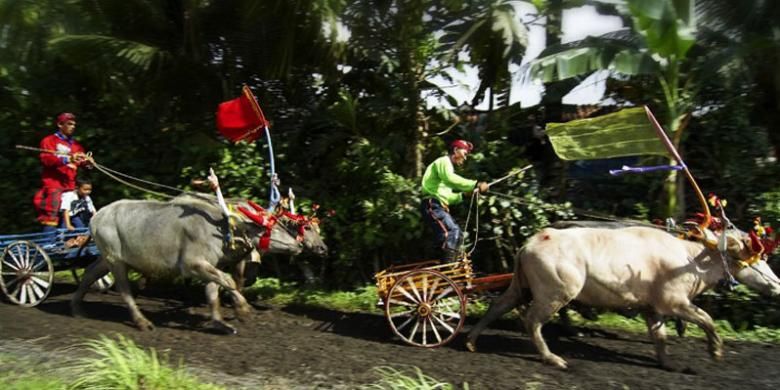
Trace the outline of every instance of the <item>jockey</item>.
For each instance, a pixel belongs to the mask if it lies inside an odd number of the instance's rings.
[[[40,143],[40,149],[45,150],[39,155],[42,166],[41,178],[43,187],[35,194],[33,201],[38,215],[37,219],[43,225],[44,231],[56,229],[59,222],[59,215],[62,193],[74,190],[78,167],[90,164],[90,158],[84,153],[84,149],[73,137],[76,126],[76,116],[70,113],[60,113],[57,118],[58,131],[42,139]]]
[[[485,182],[479,182],[464,178],[455,173],[454,166],[462,166],[466,160],[469,153],[473,150],[473,146],[470,142],[462,140],[456,140],[450,144],[449,155],[438,158],[427,167],[422,179],[422,186],[423,198],[421,204],[421,212],[423,219],[427,221],[435,233],[437,247],[443,251],[445,261],[457,261],[460,257],[461,229],[454,221],[449,212],[449,206],[461,203],[463,199],[462,193],[477,190],[483,193],[488,191],[489,185]]]

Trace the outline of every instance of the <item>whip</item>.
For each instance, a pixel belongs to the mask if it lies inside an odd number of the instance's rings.
[[[501,182],[513,176],[518,175],[523,172],[533,167],[530,163],[529,165],[519,169],[510,171],[510,173],[487,184],[490,186],[492,186]]]

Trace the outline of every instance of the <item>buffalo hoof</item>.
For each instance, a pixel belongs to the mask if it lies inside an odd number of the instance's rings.
[[[661,368],[667,371],[675,373],[679,373],[691,375],[695,375],[698,373],[697,372],[689,367],[685,367],[685,366],[667,363],[665,364],[660,364]]]
[[[550,354],[550,355],[543,357],[543,361],[547,364],[554,366],[560,369],[566,369],[568,368],[568,364],[565,360],[558,356],[553,354]]]
[[[710,353],[713,360],[716,361],[722,361],[723,359],[723,353],[722,349],[718,349],[716,350],[715,350]]]
[[[82,308],[80,304],[71,304],[71,313],[73,317],[86,317],[86,315]]]
[[[150,331],[154,330],[154,326],[150,321],[145,318],[138,318],[134,320],[134,322],[137,328],[141,331]]]
[[[244,307],[240,307],[235,310],[236,317],[239,321],[244,322],[248,322],[251,318],[251,310],[249,306],[248,305]]]
[[[211,320],[211,325],[214,330],[220,333],[230,335],[234,335],[238,333],[236,328],[233,327],[229,325],[223,321],[213,320],[212,322]]]
[[[476,352],[476,346],[474,342],[472,341],[467,341],[466,344],[466,348],[471,352]]]

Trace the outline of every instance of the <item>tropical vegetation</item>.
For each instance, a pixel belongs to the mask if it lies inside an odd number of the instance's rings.
[[[39,184],[37,155],[14,145],[34,146],[53,129],[53,116],[64,110],[78,114],[77,137],[102,165],[146,181],[188,190],[190,181],[215,167],[227,194],[261,200],[268,196],[268,143],[232,144],[217,135],[213,121],[217,105],[238,95],[244,83],[253,90],[270,120],[276,163],[283,189],[293,187],[305,212],[316,203],[336,214],[323,220],[323,233],[331,249],[329,258],[267,258],[261,272],[287,281],[307,278],[325,288],[345,289],[370,285],[372,273],[388,265],[434,256],[418,213],[420,175],[426,163],[445,152],[447,143],[456,138],[468,138],[477,146],[462,175],[487,180],[532,163],[533,170],[502,183],[478,202],[479,209],[460,208],[454,212],[462,225],[469,218],[469,249],[478,239],[474,257],[477,270],[485,273],[506,272],[524,239],[554,220],[595,215],[645,219],[682,218],[697,211],[695,197],[679,178],[656,175],[622,178],[606,177],[605,168],[622,162],[561,163],[539,131],[548,122],[565,121],[583,109],[562,104],[562,98],[587,76],[600,72],[608,82],[603,104],[588,109],[604,112],[616,107],[647,104],[654,109],[704,189],[728,199],[731,220],[746,229],[756,213],[778,226],[780,188],[776,155],[780,147],[778,45],[776,2],[719,0],[695,1],[536,0],[523,3],[505,0],[314,0],[217,1],[0,0],[0,167],[8,179],[0,183],[0,224],[6,233],[36,230],[31,199]],[[561,41],[566,11],[585,6],[622,20],[624,29],[574,42]],[[95,182],[93,197],[99,207],[121,198],[155,197],[96,172],[83,170]],[[457,101],[431,79],[435,77],[456,82],[452,72],[472,69],[479,75],[475,90],[467,101]],[[539,105],[525,108],[511,99],[510,88],[521,80],[545,83],[547,92]],[[531,27],[543,25],[549,45],[537,58],[526,58]]]

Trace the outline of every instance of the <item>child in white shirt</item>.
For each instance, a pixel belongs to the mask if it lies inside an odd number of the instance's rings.
[[[88,227],[90,221],[96,210],[94,205],[90,197],[92,190],[92,185],[90,180],[81,178],[77,181],[75,190],[62,193],[61,201],[62,221],[61,226],[70,230],[74,230],[80,228]]]

